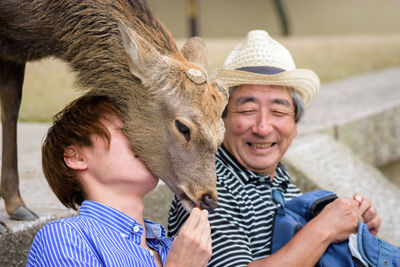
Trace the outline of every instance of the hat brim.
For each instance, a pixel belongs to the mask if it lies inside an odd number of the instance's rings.
[[[306,105],[310,104],[318,91],[320,86],[320,80],[316,73],[310,70],[304,69],[298,69],[286,71],[271,75],[259,74],[246,71],[223,69],[217,69],[215,74],[216,80],[228,87],[232,87],[247,84],[255,84],[270,85],[290,87],[297,91],[301,96]]]

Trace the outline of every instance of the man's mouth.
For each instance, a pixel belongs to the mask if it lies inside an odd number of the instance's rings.
[[[269,148],[275,145],[277,143],[246,143],[250,146],[257,149]]]

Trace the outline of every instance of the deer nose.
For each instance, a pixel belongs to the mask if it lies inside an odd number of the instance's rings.
[[[212,198],[210,194],[203,194],[200,203],[200,208],[202,209],[206,209],[210,214],[217,206],[217,202]]]

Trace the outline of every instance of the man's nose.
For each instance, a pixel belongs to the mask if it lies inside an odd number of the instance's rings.
[[[273,131],[272,119],[269,113],[269,112],[259,112],[257,120],[253,128],[253,132],[261,136],[265,136],[271,133],[272,129]]]

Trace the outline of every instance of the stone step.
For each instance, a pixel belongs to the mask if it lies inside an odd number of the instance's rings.
[[[299,136],[315,132],[323,132],[329,134],[349,147],[365,161],[375,166],[383,166],[400,158],[400,68],[392,68],[380,72],[364,74],[340,81],[322,85],[320,91],[310,106],[306,108],[306,114],[299,124]]]

